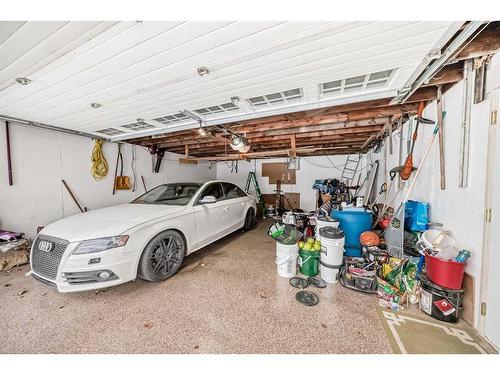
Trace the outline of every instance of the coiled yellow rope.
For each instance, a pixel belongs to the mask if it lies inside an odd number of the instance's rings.
[[[94,179],[99,180],[103,179],[108,173],[108,168],[109,170],[108,164],[103,154],[102,149],[103,140],[96,140],[95,145],[92,152],[92,159],[91,157],[92,165],[91,172]]]

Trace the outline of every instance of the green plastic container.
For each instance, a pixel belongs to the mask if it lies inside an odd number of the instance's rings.
[[[299,257],[300,271],[303,275],[310,276],[316,276],[319,271],[319,265],[320,251],[315,251],[299,250]]]

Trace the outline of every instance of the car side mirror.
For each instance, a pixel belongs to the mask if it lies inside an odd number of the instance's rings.
[[[198,202],[201,204],[208,204],[215,203],[217,202],[217,198],[214,196],[205,196]]]

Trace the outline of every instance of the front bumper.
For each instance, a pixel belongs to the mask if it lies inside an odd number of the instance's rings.
[[[136,279],[138,260],[138,250],[134,246],[133,241],[129,241],[126,246],[112,249],[96,253],[88,254],[72,255],[74,249],[78,246],[80,242],[70,243],[66,249],[58,267],[57,274],[55,279],[51,279],[40,274],[32,266],[32,273],[33,277],[46,284],[56,287],[58,291],[63,293],[70,292],[79,292],[106,288],[124,283]],[[110,275],[109,279],[103,280],[95,276],[104,271],[108,272]],[[95,262],[96,258],[100,258],[99,262]]]

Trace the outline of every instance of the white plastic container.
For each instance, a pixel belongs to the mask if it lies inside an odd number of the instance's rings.
[[[328,217],[318,217],[316,221],[315,232],[316,236],[320,235],[319,234],[319,230],[324,227],[328,226],[335,227],[335,228],[339,226],[339,220]]]
[[[430,250],[434,253],[437,253],[436,256],[446,260],[453,259],[458,255],[458,251],[455,246],[455,242],[448,231],[443,231],[431,229],[420,233],[419,236],[419,240],[417,244],[417,248],[425,248]]]
[[[297,271],[297,261],[299,249],[298,244],[286,245],[276,241],[276,258],[277,272],[280,277],[290,278],[295,276]]]
[[[343,262],[345,237],[344,233],[340,228],[334,227],[322,227],[319,232],[319,238],[321,242],[320,271],[321,278],[328,283],[336,283],[338,274]]]

